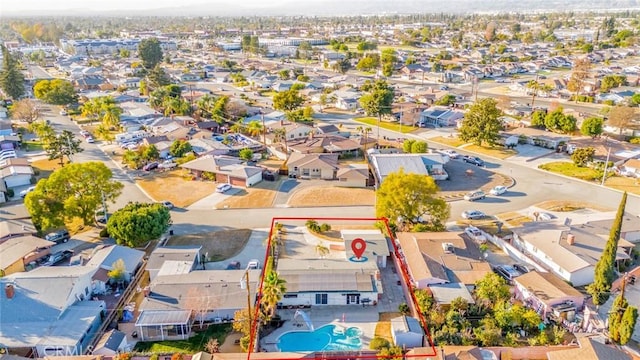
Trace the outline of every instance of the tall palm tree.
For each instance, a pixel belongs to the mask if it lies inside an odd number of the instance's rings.
[[[230,126],[229,131],[238,134],[243,133],[246,129],[245,125],[244,124],[240,122],[237,122]]]
[[[286,129],[285,127],[281,127],[273,130],[274,138],[273,142],[275,143],[282,142],[284,143],[284,148],[285,154],[288,154],[287,137]]]
[[[102,111],[102,122],[107,128],[116,127],[120,126],[120,116],[122,112],[121,108],[114,104],[106,103],[102,105],[101,113]]]
[[[276,272],[272,270],[265,276],[264,281],[262,292],[262,302],[264,306],[264,311],[266,315],[270,318],[275,315],[275,311],[278,303],[282,298],[286,290],[286,281],[280,277]]]
[[[371,132],[372,132],[372,128],[368,127],[358,126],[356,129],[364,139],[363,157],[366,157],[366,153],[368,141],[368,137]]]

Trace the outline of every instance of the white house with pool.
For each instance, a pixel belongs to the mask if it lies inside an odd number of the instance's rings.
[[[358,262],[346,261],[342,259],[285,259],[278,261],[278,272],[281,278],[285,279],[287,283],[287,290],[279,304],[279,308],[294,308],[333,305],[354,305],[358,306],[375,305],[383,291],[378,267],[375,259]]]

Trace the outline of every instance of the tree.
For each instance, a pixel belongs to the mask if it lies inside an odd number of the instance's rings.
[[[628,306],[628,302],[624,296],[624,294],[620,294],[615,298],[613,303],[609,314],[608,321],[609,338],[616,343],[620,342],[621,329],[622,319],[625,312]]]
[[[156,89],[161,87],[166,86],[171,84],[171,79],[163,67],[159,64],[157,64],[148,72],[147,77],[148,83],[151,88]],[[141,91],[142,94],[142,80],[140,83]],[[145,85],[145,91],[149,91],[146,88],[146,82]]]
[[[615,278],[615,264],[619,239],[620,239],[621,230],[628,193],[624,192],[617,213],[611,228],[608,240],[602,255],[596,264],[594,272],[594,282],[587,286],[587,292],[593,296],[592,302],[596,305],[602,305],[607,301],[610,295],[611,286]]]
[[[607,92],[613,88],[619,87],[624,85],[627,83],[627,79],[625,75],[620,75],[617,74],[613,75],[607,75],[602,78],[600,87],[600,91],[603,92]]]
[[[505,280],[496,274],[492,273],[489,273],[476,282],[475,296],[489,307],[502,302],[508,301],[510,297],[509,287],[506,283]]]
[[[621,135],[624,129],[628,128],[634,118],[636,114],[634,108],[626,106],[615,106],[610,109],[608,116],[608,125],[619,128],[619,134]]]
[[[434,102],[435,105],[446,106],[450,106],[456,103],[456,96],[452,94],[446,94],[439,99]]]
[[[501,334],[501,329],[497,326],[496,321],[490,317],[486,317],[481,320],[481,326],[473,329],[474,333],[480,342],[482,346],[488,347],[489,346],[496,346],[500,344]]]
[[[41,114],[35,102],[30,99],[21,99],[13,104],[11,111],[12,118],[15,119],[26,122],[30,124],[37,120]]]
[[[55,137],[55,131],[51,125],[43,120],[33,122],[29,126],[29,130],[32,132],[44,142],[45,146],[48,145],[49,141]]]
[[[566,87],[571,91],[575,92],[575,97],[577,103],[579,99],[580,90],[583,90],[585,80],[589,77],[590,72],[591,68],[591,62],[587,57],[582,59],[575,59],[573,66],[573,70],[569,81]]]
[[[100,124],[96,129],[94,132],[97,137],[103,140],[108,142],[109,144],[113,141],[115,137],[114,136],[111,132],[108,127],[107,128],[104,124]]]
[[[263,134],[264,130],[264,128],[262,124],[258,120],[254,120],[250,122],[249,122],[246,127],[246,131],[248,135],[253,137],[257,137],[262,134]]]
[[[320,258],[323,258],[327,256],[330,252],[330,251],[329,247],[328,247],[321,242],[320,242],[316,245],[315,250],[316,254],[317,253]]]
[[[377,192],[376,217],[387,217],[391,223],[401,227],[411,227],[428,219],[429,226],[432,231],[443,231],[445,222],[450,214],[450,207],[444,200],[437,196],[439,189],[432,177],[410,173],[406,173],[401,168],[399,171],[389,174],[381,184]]]
[[[545,121],[546,113],[541,110],[537,110],[532,113],[531,120],[531,126],[538,128],[544,128],[545,126]]]
[[[177,157],[181,157],[188,153],[192,151],[192,147],[190,143],[188,141],[179,139],[173,142],[170,147],[169,151],[172,156]]]
[[[403,143],[403,151],[406,153],[424,153],[428,152],[428,146],[426,142],[424,141],[417,140],[411,139],[406,139]]]
[[[155,160],[159,159],[160,155],[159,151],[154,143],[150,145],[146,146],[142,146],[138,149],[142,160],[149,161]]]
[[[0,72],[0,87],[5,94],[12,99],[16,100],[23,96],[25,92],[24,83],[24,76],[18,67],[18,62],[3,44],[1,47],[3,58],[2,70]]]
[[[34,86],[34,93],[35,97],[49,104],[58,105],[67,105],[77,101],[77,95],[73,84],[69,81],[61,79],[54,79],[52,80],[39,80]]]
[[[275,313],[276,308],[277,304],[282,298],[282,297],[286,291],[286,281],[278,276],[277,272],[272,270],[265,275],[262,293],[262,302],[264,309],[265,314],[268,318],[272,318]]]
[[[148,38],[140,41],[138,48],[138,54],[143,63],[143,66],[147,69],[151,69],[161,62],[163,58],[163,53],[160,44],[159,40],[156,38]]]
[[[83,150],[80,146],[81,141],[76,139],[74,134],[68,130],[63,130],[62,133],[51,138],[47,139],[47,143],[45,150],[48,155],[49,160],[59,159],[61,166],[64,166],[64,157],[67,157],[68,162],[71,163],[71,156],[83,151]]]
[[[243,160],[248,161],[252,160],[254,154],[252,150],[248,148],[245,148],[239,151],[239,158]]]
[[[273,103],[274,109],[279,110],[286,112],[292,111],[298,108],[304,102],[304,98],[299,95],[298,91],[294,90],[287,90],[285,91],[281,91],[274,95],[273,99]]]
[[[25,206],[29,212],[35,225],[39,229],[44,230],[62,225],[73,218],[80,218],[86,225],[94,222],[95,210],[102,206],[103,200],[107,202],[113,202],[121,193],[123,186],[120,182],[112,180],[113,172],[102,162],[87,162],[85,163],[74,163],[57,170],[52,173],[49,178],[41,179],[36,186],[35,190],[29,193],[25,198]]]
[[[553,111],[547,114],[545,118],[545,125],[546,129],[559,132],[566,133],[570,133],[574,131],[576,126],[577,120],[572,115],[568,115],[564,114],[562,107],[558,107]]]
[[[376,80],[373,84],[369,80],[363,85],[362,90],[368,92],[360,97],[359,102],[361,106],[369,116],[377,116],[377,140],[380,141],[380,122],[383,115],[391,114],[392,110],[391,105],[393,104],[394,96],[394,90],[385,80]]]
[[[619,344],[623,345],[627,344],[631,338],[634,332],[636,322],[638,318],[638,311],[637,307],[633,306],[628,306],[625,310],[621,320],[620,329],[620,335]]]
[[[595,149],[591,147],[587,147],[585,148],[579,148],[575,149],[573,153],[571,154],[571,158],[575,165],[579,167],[583,167],[590,162],[593,161],[593,157],[595,153]]]
[[[497,108],[497,104],[495,100],[491,98],[484,98],[473,104],[469,110],[465,115],[460,130],[460,138],[464,141],[471,141],[480,146],[485,143],[491,146],[495,145],[500,137],[499,132],[502,128],[502,124],[499,118],[503,113]]]
[[[108,277],[117,283],[121,283],[125,280],[126,272],[126,267],[123,259],[119,257],[112,265],[112,266],[111,270],[107,272]]]
[[[584,120],[581,126],[580,130],[582,134],[586,136],[591,136],[593,139],[602,134],[603,130],[603,124],[604,122],[602,118],[596,117],[591,117]]]
[[[205,345],[205,351],[209,353],[210,354],[219,353],[220,351],[220,345],[218,339],[213,337],[209,339]]]
[[[118,210],[109,218],[107,225],[107,232],[116,240],[117,244],[132,247],[137,247],[144,246],[149,241],[158,238],[167,231],[171,224],[171,216],[169,210],[161,204],[157,203],[136,203],[128,203],[125,207]]]

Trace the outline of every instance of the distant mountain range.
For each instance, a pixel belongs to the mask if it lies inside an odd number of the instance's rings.
[[[127,10],[101,11],[85,9],[41,9],[27,12],[13,13],[6,11],[6,16],[52,16],[61,15],[72,16],[91,15],[114,16],[297,16],[341,16],[428,13],[482,13],[515,12],[527,13],[533,12],[574,11],[604,10],[609,11],[628,9],[640,9],[640,0],[613,0],[609,1],[597,0],[460,0],[339,0],[293,0],[270,4],[268,0],[259,6],[243,5],[242,1],[228,0],[197,4],[166,8],[151,8],[143,10]]]

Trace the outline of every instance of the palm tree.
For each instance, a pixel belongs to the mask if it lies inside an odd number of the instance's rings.
[[[326,257],[329,253],[330,252],[329,248],[325,246],[322,242],[319,242],[316,246],[315,250],[321,259],[322,258]]]
[[[206,94],[201,97],[201,98],[197,100],[196,104],[200,116],[208,118],[211,118],[212,109],[215,107],[216,99],[210,95]]]
[[[275,313],[276,308],[278,303],[286,291],[286,281],[280,277],[276,272],[272,270],[266,275],[264,279],[264,283],[262,291],[262,302],[264,306],[264,311],[268,318],[272,318]]]
[[[114,137],[111,133],[108,127],[107,128],[104,124],[100,124],[95,131],[95,134],[100,138],[110,143],[113,141]]]
[[[368,127],[358,126],[356,129],[364,139],[363,157],[366,157],[366,153],[368,141],[368,137],[371,132],[372,132],[372,128]]]
[[[102,118],[102,122],[107,128],[118,127],[120,124],[120,116],[122,111],[117,105],[113,104],[104,103],[101,108]]]
[[[234,133],[239,134],[244,132],[246,128],[244,124],[240,122],[237,122],[230,126],[229,131]]]
[[[260,122],[256,120],[255,120],[248,123],[246,129],[245,129],[248,134],[253,137],[260,136],[258,135],[262,134],[264,128]]]
[[[286,129],[285,127],[281,127],[273,130],[274,137],[273,142],[276,143],[280,142],[284,142],[284,148],[285,154],[288,154],[287,137]]]

